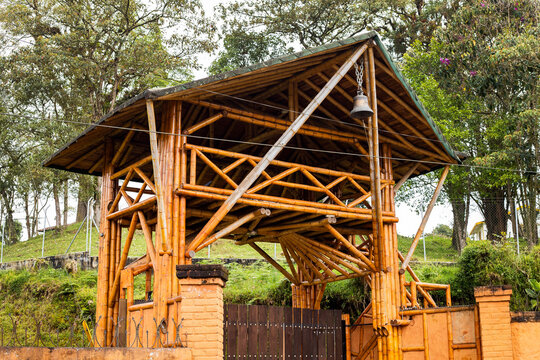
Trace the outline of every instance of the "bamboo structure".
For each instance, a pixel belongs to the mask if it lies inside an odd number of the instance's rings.
[[[371,288],[374,337],[368,350],[376,349],[377,359],[402,359],[401,327],[408,325],[401,317],[403,309],[438,306],[429,291],[445,291],[447,305],[451,304],[449,286],[422,282],[408,265],[451,164],[459,160],[401,77],[376,34],[366,32],[356,37],[239,71],[164,90],[149,90],[120,106],[47,161],[46,166],[102,176],[101,213],[101,232],[99,256],[96,342],[113,346],[119,317],[140,319],[140,323],[127,325],[127,339],[137,339],[137,333],[150,334],[145,343],[139,341],[138,346],[180,346],[176,341],[162,334],[175,334],[182,318],[180,285],[175,275],[177,266],[191,263],[196,254],[220,239],[232,240],[239,246],[249,245],[291,282],[293,307],[319,309],[327,283],[361,277]],[[442,167],[441,163],[447,164],[410,251],[404,256],[398,252],[394,196],[407,179]],[[364,121],[351,118],[349,114],[358,85],[353,66],[356,62],[364,65],[364,86],[374,115]],[[139,229],[143,232],[147,254],[126,266],[134,233]],[[135,276],[146,276],[144,283],[145,299],[135,299]],[[279,244],[283,258],[276,259],[264,250],[264,243]],[[155,324],[166,331],[156,333]],[[119,307],[120,299],[125,299],[126,306]],[[118,313],[125,308],[127,316]]]

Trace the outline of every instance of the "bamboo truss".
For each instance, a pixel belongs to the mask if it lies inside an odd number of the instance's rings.
[[[125,299],[127,315],[141,319],[141,326],[127,324],[128,337],[158,324],[174,333],[181,318],[181,289],[175,274],[177,265],[190,264],[198,252],[224,238],[251,247],[291,282],[293,307],[319,309],[327,283],[362,277],[371,288],[372,301],[369,307],[375,335],[367,348],[352,358],[362,359],[376,347],[377,359],[402,359],[401,327],[408,325],[400,319],[405,309],[438,306],[430,292],[445,291],[447,305],[451,305],[450,286],[422,282],[410,267],[410,260],[449,169],[445,168],[410,251],[404,256],[398,252],[394,195],[408,178],[433,169],[433,164],[416,162],[422,160],[456,162],[434,138],[430,126],[414,103],[405,97],[405,88],[373,42],[364,41],[337,53],[325,53],[304,62],[287,63],[270,75],[261,69],[229,86],[227,95],[250,97],[250,103],[240,103],[212,91],[221,89],[219,83],[210,83],[204,88],[145,100],[127,107],[110,121],[116,124],[129,120],[130,131],[113,131],[101,145],[89,138],[90,152],[79,142],[58,156],[66,169],[101,171],[102,185],[97,310],[98,326],[95,340],[101,344],[111,345],[118,322],[120,299]],[[375,114],[364,122],[355,122],[348,116],[357,84],[351,66],[362,59],[365,65],[365,89]],[[129,250],[136,230],[143,231],[147,255],[127,265]],[[146,276],[144,284],[145,299],[135,299],[135,276]],[[269,255],[260,244],[265,242],[279,244],[281,260]],[[150,343],[159,343],[164,334],[153,332]]]

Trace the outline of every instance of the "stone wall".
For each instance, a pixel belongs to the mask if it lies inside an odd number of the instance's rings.
[[[76,264],[78,270],[84,270],[97,269],[98,260],[97,256],[88,256],[88,252],[78,252],[74,253],[70,253],[66,254],[49,256],[41,258],[36,258],[4,263],[0,264],[0,270],[20,270],[27,269],[27,270],[35,268],[49,267],[57,269],[64,268]]]
[[[90,270],[97,269],[98,265],[98,256],[88,256],[88,252],[76,252],[66,254],[56,255],[39,258],[29,259],[11,262],[0,263],[0,270],[20,270],[46,267],[46,266],[57,269],[65,268],[72,265],[75,261],[78,270]],[[242,265],[252,265],[258,263],[265,262],[264,260],[256,259],[240,259],[228,258],[226,259],[215,259],[224,264],[235,263]],[[193,259],[193,263],[196,264],[209,260],[204,258]],[[129,257],[126,264],[128,264],[137,259],[137,257]]]

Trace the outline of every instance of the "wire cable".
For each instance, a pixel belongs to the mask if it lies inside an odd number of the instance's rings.
[[[446,165],[481,169],[494,170],[532,174],[538,175],[538,172],[524,170],[467,164],[457,164],[439,161],[424,160],[408,158],[379,156],[380,159],[386,159],[398,161],[402,161],[422,163],[426,164],[446,166]],[[198,139],[220,141],[241,144],[270,147],[275,145],[250,141],[228,139],[196,135],[178,134],[161,131],[155,131],[155,134],[177,136]],[[358,153],[354,153],[339,151],[292,146],[290,145],[285,145],[281,148],[304,151],[323,153],[337,155],[341,155],[368,158],[371,156]],[[69,120],[55,119],[48,119],[51,120],[67,123],[114,129],[118,130],[133,131],[151,134],[150,130],[95,123],[93,124]],[[2,112],[1,115],[16,117],[23,117],[38,120],[45,120],[40,118],[32,116]]]

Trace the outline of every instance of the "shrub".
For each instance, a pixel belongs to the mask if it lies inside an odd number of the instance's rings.
[[[540,278],[540,248],[535,248],[531,252],[517,256],[512,245],[508,243],[492,244],[488,241],[477,241],[471,243],[465,248],[461,257],[458,262],[458,271],[452,285],[454,299],[461,303],[474,303],[474,288],[479,286],[512,285],[513,293],[511,300],[511,309],[517,311],[529,310],[530,306],[530,299],[525,292],[529,285],[529,279]]]
[[[452,237],[452,233],[453,231],[451,227],[447,225],[443,224],[438,224],[434,229],[432,233],[434,235],[436,235],[448,237]]]

